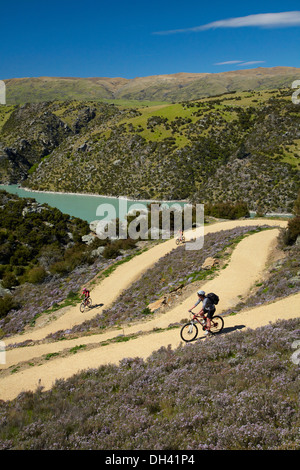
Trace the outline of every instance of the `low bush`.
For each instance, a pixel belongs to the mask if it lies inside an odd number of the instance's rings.
[[[67,262],[65,261],[57,261],[50,266],[50,270],[51,274],[55,274],[62,275],[67,274],[69,271],[69,266]]]
[[[43,282],[47,276],[47,273],[44,267],[40,266],[38,266],[29,270],[26,275],[27,279],[28,282],[34,284],[39,284]]]
[[[18,307],[17,303],[16,302],[11,295],[8,294],[3,297],[0,297],[0,318],[4,318],[10,311],[11,310]]]
[[[297,238],[300,234],[300,216],[297,216],[289,220],[287,228],[284,233],[283,237],[283,241],[285,245],[292,245],[296,242]]]
[[[121,254],[118,247],[118,244],[113,243],[109,243],[105,248],[103,252],[103,257],[106,259],[114,259],[118,257]]]
[[[234,219],[233,220],[243,217],[248,217],[250,216],[248,207],[246,203],[240,202],[235,204],[231,204],[227,202],[221,202],[214,204],[205,204],[205,216],[212,216],[218,218]]]
[[[2,286],[7,289],[12,289],[10,288],[15,287],[20,283],[14,274],[15,273],[10,272],[5,272],[2,279]]]

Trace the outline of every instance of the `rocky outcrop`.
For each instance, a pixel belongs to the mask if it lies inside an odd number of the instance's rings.
[[[208,257],[204,262],[201,267],[202,269],[206,269],[208,270],[214,267],[218,266],[219,263],[218,260],[212,257]]]

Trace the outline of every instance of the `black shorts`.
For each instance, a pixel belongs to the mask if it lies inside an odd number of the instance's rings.
[[[205,313],[208,319],[209,318],[211,320],[216,310],[215,306],[213,309],[209,309],[205,310]]]

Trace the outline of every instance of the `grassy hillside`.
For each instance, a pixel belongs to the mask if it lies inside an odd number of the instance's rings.
[[[259,90],[272,89],[282,87],[291,87],[292,82],[299,78],[299,68],[283,67],[261,68],[250,69],[219,73],[183,73],[142,77],[137,77],[133,79],[97,77],[88,78],[68,77],[45,77],[25,78],[5,80],[7,91],[7,103],[11,105],[29,102],[33,103],[52,100],[94,100],[98,101],[103,99],[116,100],[122,99],[128,100],[177,102],[185,100],[193,100],[208,96],[212,96],[232,91]]]
[[[138,109],[130,115],[118,109],[115,120],[100,125],[93,119],[76,134],[68,137],[51,154],[26,180],[25,185],[33,189],[87,192],[117,196],[122,195],[135,198],[156,199],[190,199],[196,202],[238,201],[243,200],[248,203],[250,209],[270,210],[278,212],[289,212],[296,197],[299,178],[299,159],[300,155],[299,140],[299,108],[291,102],[290,90],[282,91],[232,93],[218,97],[167,105],[160,105]],[[57,110],[61,118],[63,114]]]
[[[96,193],[114,196],[122,195],[138,199],[188,199],[194,202],[211,203],[222,201],[234,203],[244,200],[251,210],[283,212],[290,212],[297,193],[299,178],[300,136],[300,106],[291,103],[291,89],[254,92],[228,93],[220,96],[172,104],[160,104],[136,108],[92,101],[56,101],[15,106],[2,106],[0,114],[0,182],[5,183],[21,182],[30,189],[70,192]]]

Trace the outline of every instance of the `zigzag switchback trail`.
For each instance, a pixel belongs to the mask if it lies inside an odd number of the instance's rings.
[[[0,400],[11,400],[23,391],[34,390],[39,386],[50,389],[57,379],[66,379],[83,370],[98,367],[104,364],[117,363],[124,358],[137,356],[146,358],[162,346],[178,347],[180,343],[179,327],[167,330],[168,325],[180,321],[187,316],[187,311],[195,302],[195,293],[164,314],[156,315],[149,320],[122,326],[124,336],[135,335],[130,341],[103,344],[104,342],[120,335],[120,330],[113,329],[100,334],[85,336],[76,339],[52,342],[23,347],[15,347],[6,351],[6,364],[1,366],[3,374],[0,380]],[[286,227],[286,221],[259,219],[220,222],[205,228],[205,234],[233,228],[239,226],[248,226],[267,225],[274,228],[249,235],[240,241],[232,253],[229,263],[216,277],[203,283],[203,290],[218,292],[221,298],[218,308],[218,313],[234,307],[238,302],[241,295],[246,295],[255,282],[261,278],[270,254],[275,246],[280,227]],[[100,282],[91,292],[94,303],[104,305],[84,315],[84,321],[101,312],[102,307],[106,308],[116,300],[122,292],[163,256],[175,249],[175,240],[171,239],[152,248],[117,268],[111,275]],[[225,328],[256,328],[281,319],[300,317],[299,307],[300,295],[299,293],[271,303],[245,310],[234,316],[225,318]],[[44,326],[6,340],[6,344],[22,343],[26,340],[38,341],[43,339],[50,333],[82,323],[83,319],[78,306],[70,308],[56,320]],[[56,354],[70,348],[79,347],[84,345],[94,345],[90,350],[78,350],[76,356],[66,354],[63,358],[59,355],[48,361],[42,360],[42,356]],[[18,371],[18,365],[34,359],[35,363]],[[15,369],[14,375],[5,373],[12,365]],[[188,240],[190,234],[186,234]]]

